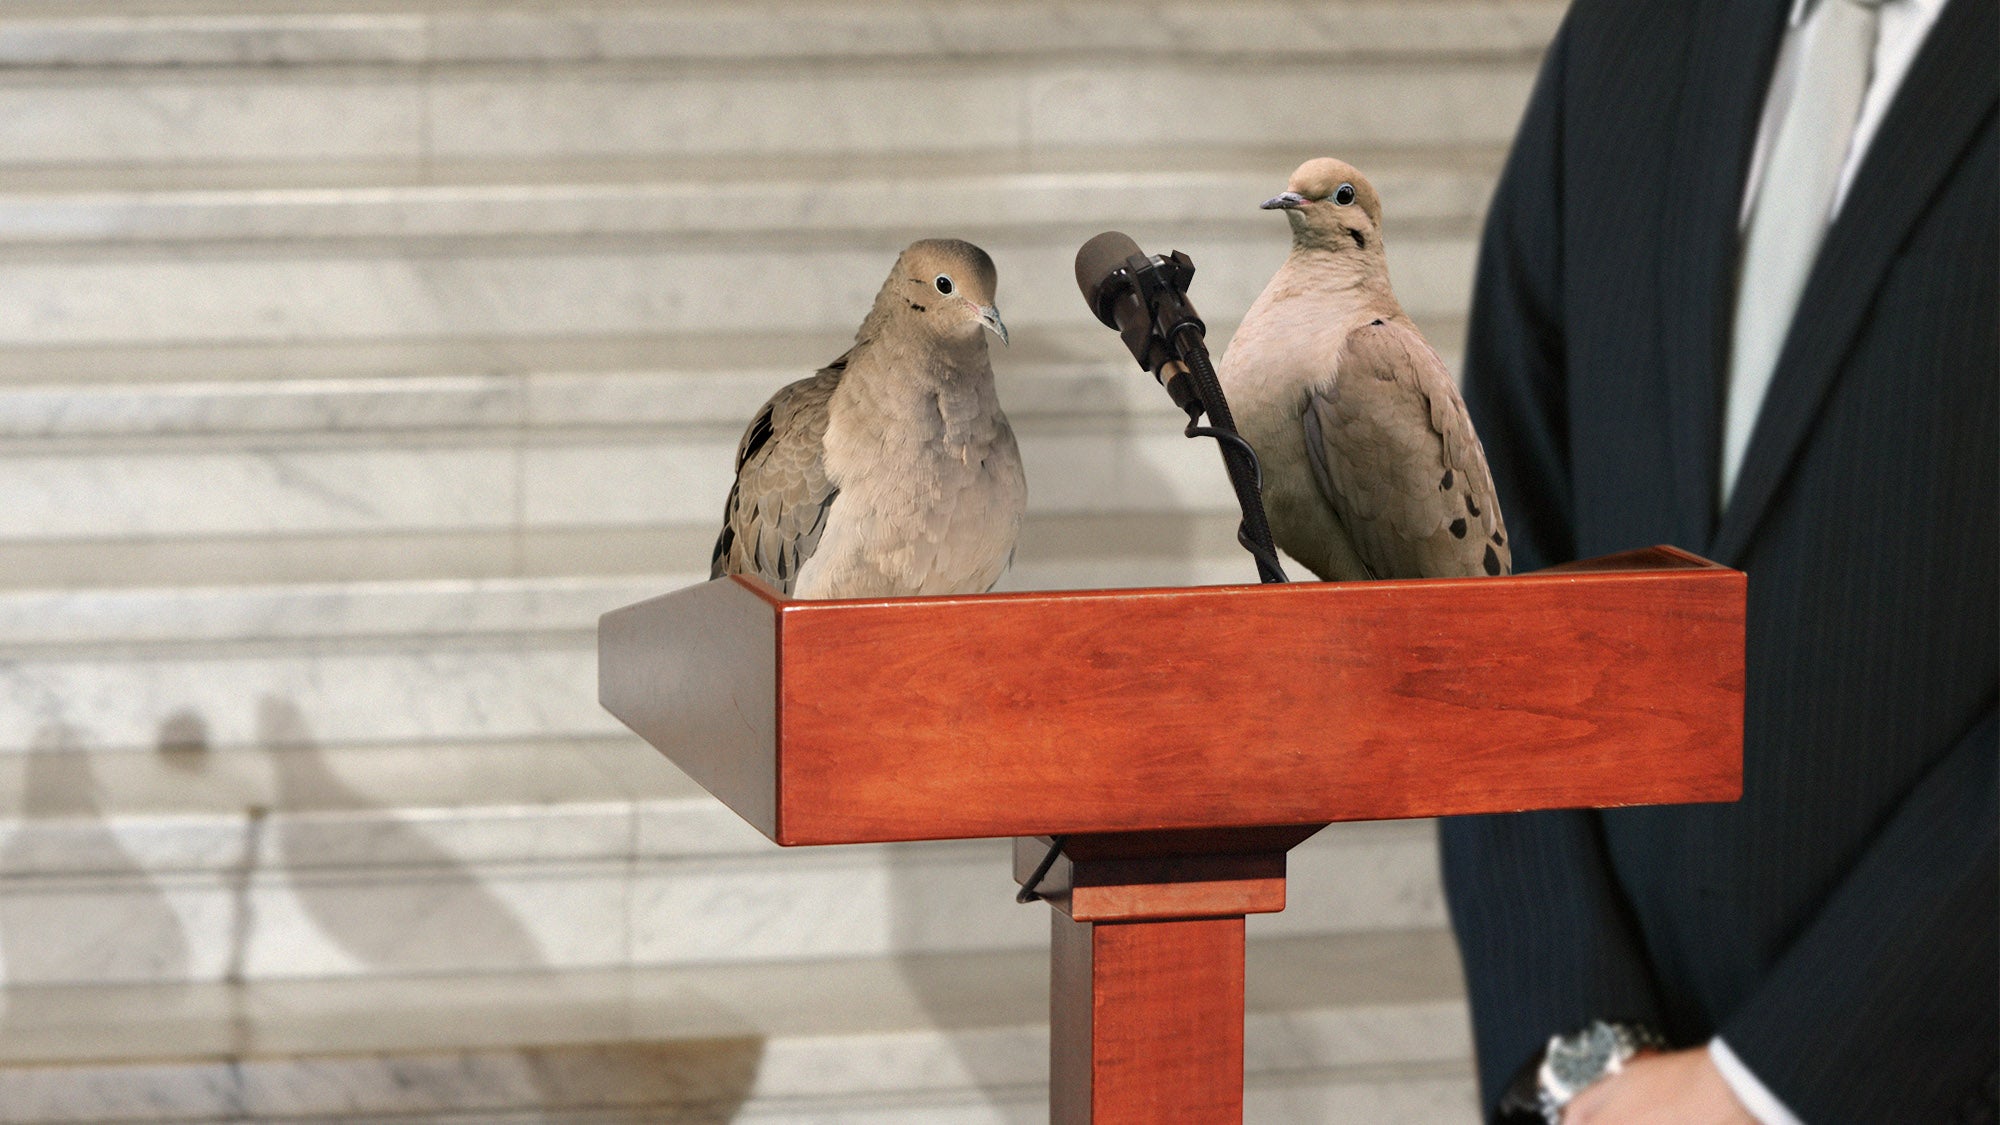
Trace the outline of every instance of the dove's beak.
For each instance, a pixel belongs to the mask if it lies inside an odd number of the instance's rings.
[[[1260,209],[1295,209],[1304,205],[1308,201],[1299,193],[1291,191],[1286,191],[1260,204]]]
[[[993,305],[977,306],[978,318],[983,325],[995,333],[1005,346],[1009,340],[1008,330],[1001,318],[997,306]]]

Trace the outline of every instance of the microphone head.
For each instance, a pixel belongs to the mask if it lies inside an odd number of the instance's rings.
[[[1092,310],[1106,326],[1117,327],[1101,299],[1104,283],[1121,269],[1128,258],[1143,252],[1134,240],[1122,232],[1108,231],[1093,237],[1081,247],[1075,259],[1075,274],[1081,293]]]

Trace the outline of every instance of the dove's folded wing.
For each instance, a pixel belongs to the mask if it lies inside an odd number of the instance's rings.
[[[1511,559],[1490,473],[1463,404],[1443,363],[1413,327],[1399,319],[1374,322],[1349,332],[1337,357],[1334,375],[1313,388],[1303,411],[1307,450],[1318,485],[1372,573],[1383,578],[1497,575],[1509,572]]]
[[[711,578],[740,573],[757,576],[787,594],[792,594],[800,569],[818,546],[839,491],[827,475],[824,448],[829,403],[847,363],[844,355],[812,377],[783,387],[756,415],[739,445],[736,480],[726,502],[724,524],[712,556]]]

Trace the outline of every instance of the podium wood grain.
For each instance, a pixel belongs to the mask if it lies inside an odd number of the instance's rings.
[[[721,579],[606,614],[600,626],[600,695],[605,706],[772,839],[787,845],[1314,823],[1532,809],[1727,800],[1739,796],[1744,576],[1667,547],[1511,578],[1069,592],[820,602],[789,601],[751,579]]]
[[[1058,912],[1052,912],[1051,1125],[1152,1125],[1241,1121],[1243,1105],[1245,918],[1241,915],[1129,924],[1079,923]]]

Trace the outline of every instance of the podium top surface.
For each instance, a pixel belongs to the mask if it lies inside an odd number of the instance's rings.
[[[1732,800],[1740,795],[1745,576],[1672,548],[1655,548],[1511,578],[1044,592],[867,600],[793,601],[748,578],[719,579],[610,612],[599,623],[602,704],[752,824],[783,845],[1297,824],[1534,809]]]

